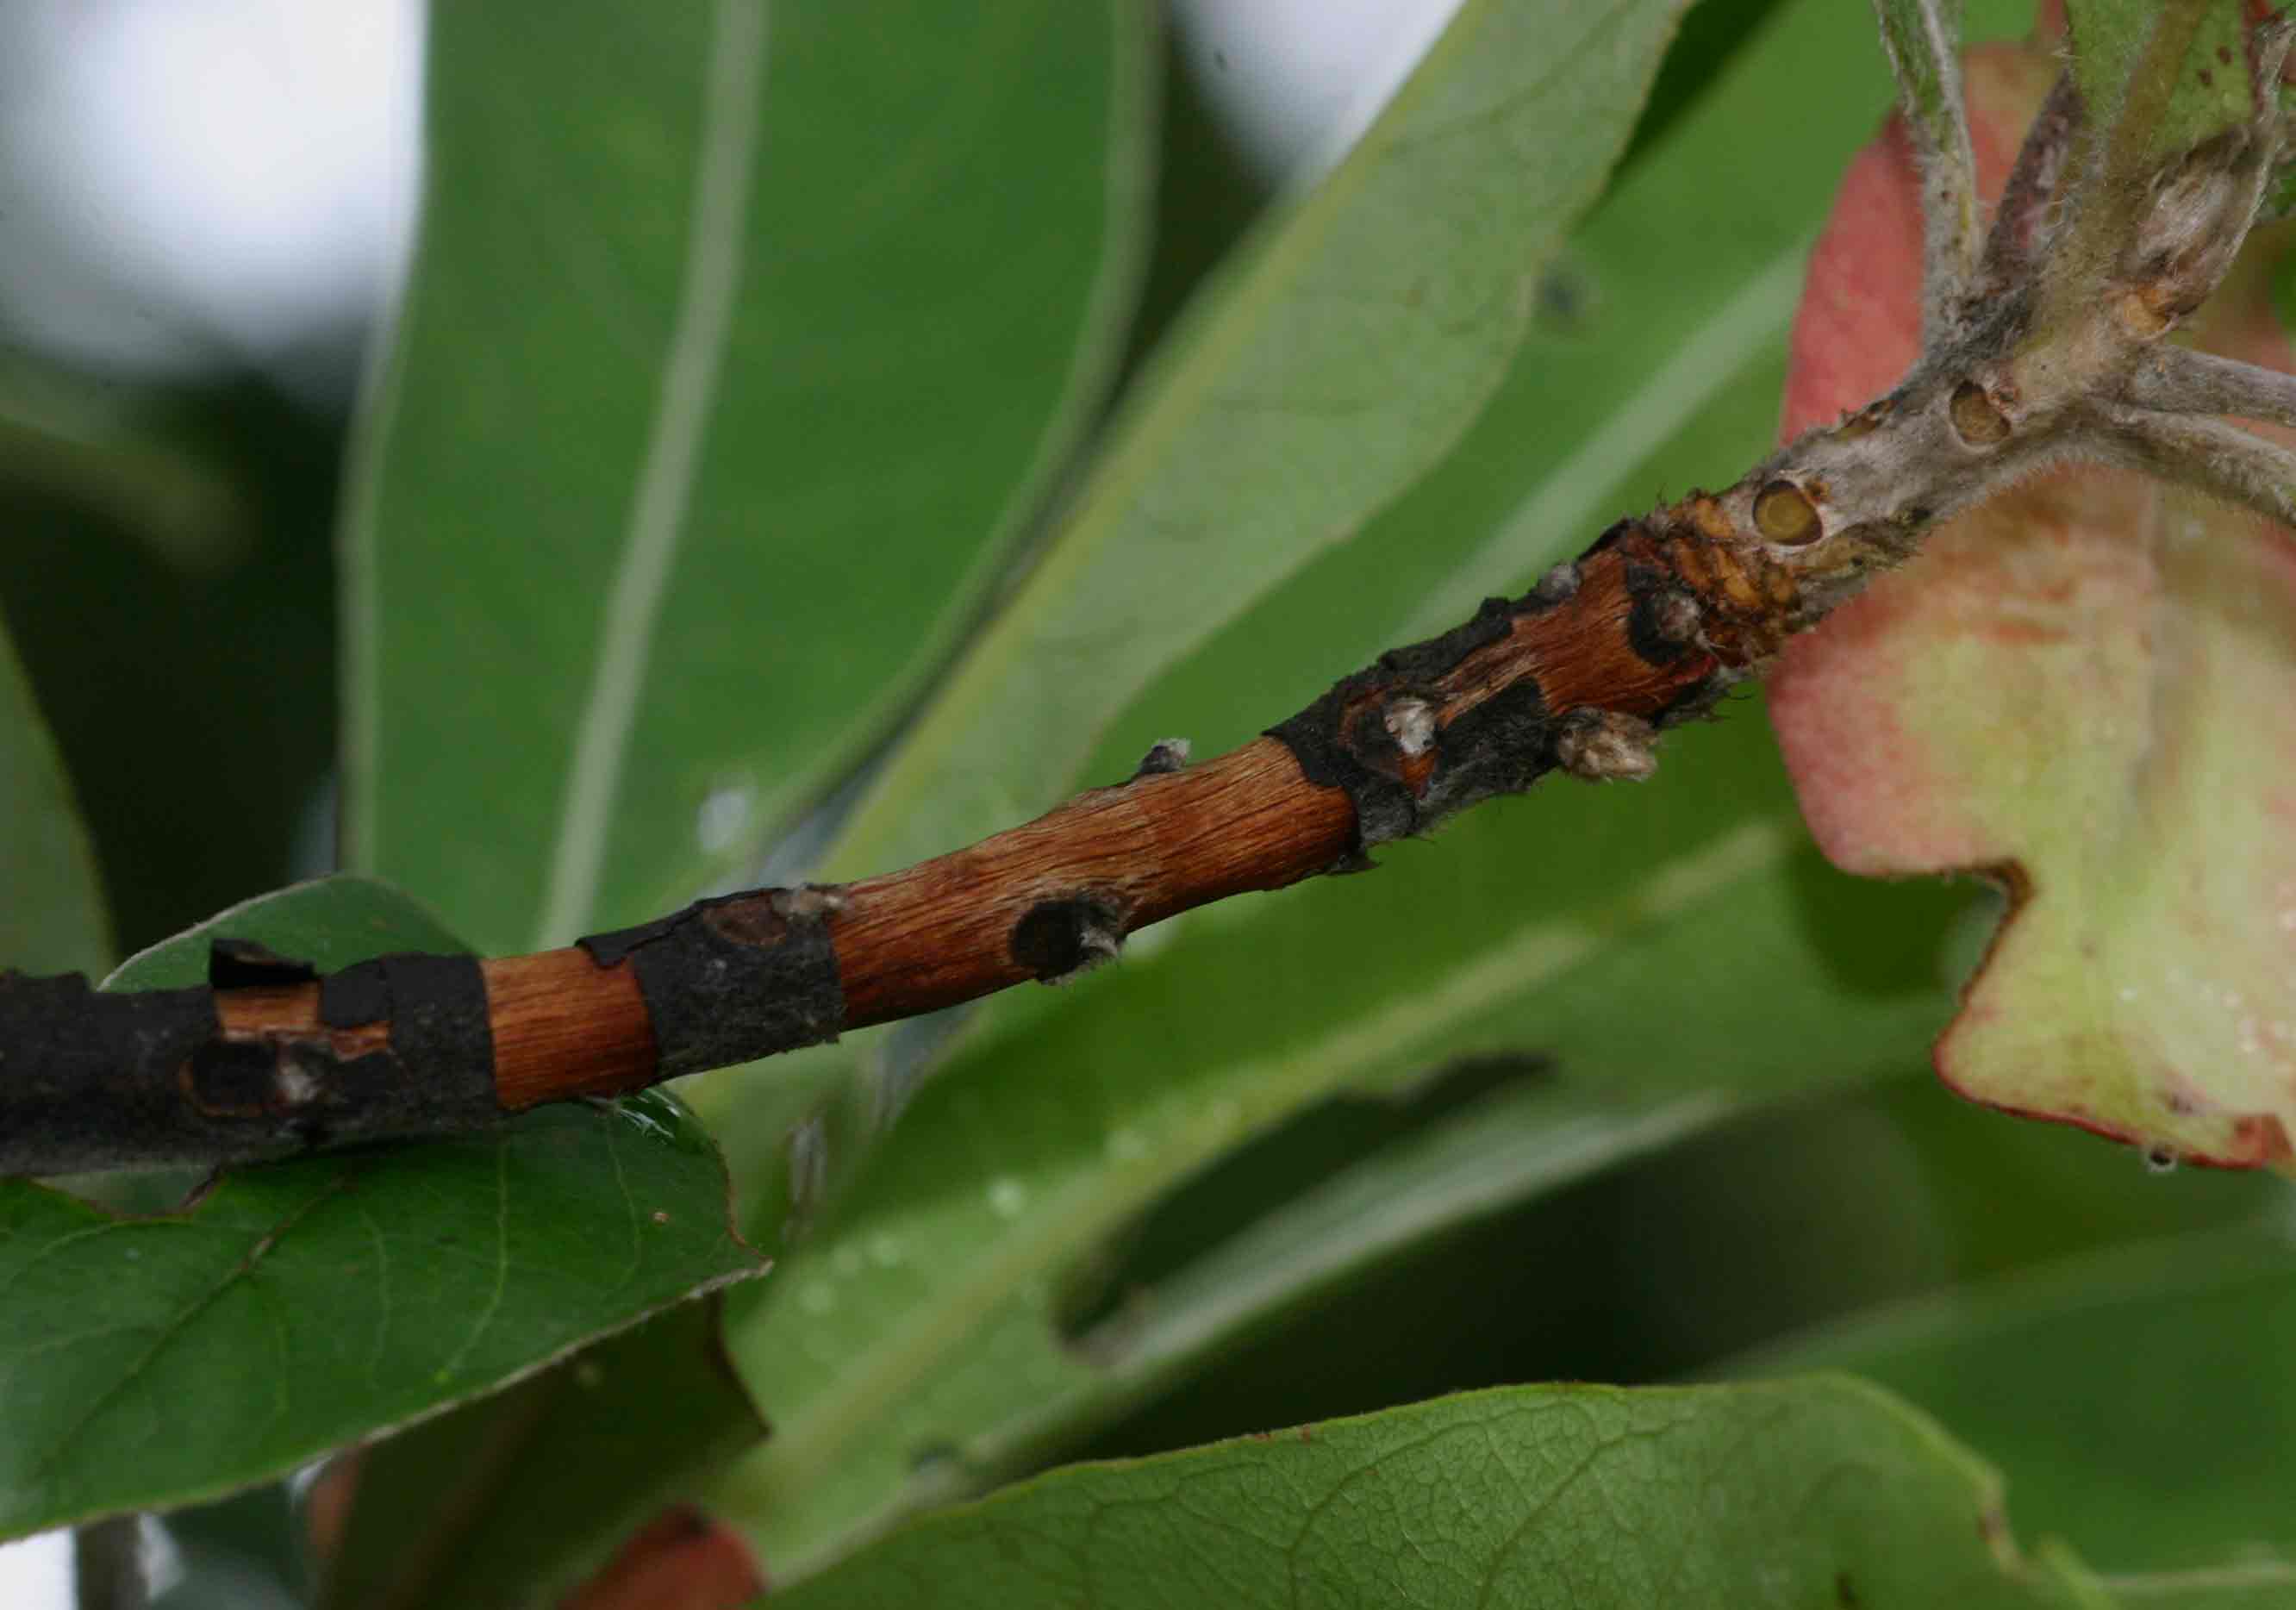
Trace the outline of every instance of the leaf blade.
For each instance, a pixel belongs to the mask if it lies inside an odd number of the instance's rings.
[[[863,1162],[858,1184],[789,1254],[775,1290],[729,1311],[729,1345],[778,1435],[709,1490],[721,1512],[747,1523],[782,1579],[814,1567],[923,1495],[914,1463],[931,1449],[990,1461],[1051,1405],[1089,1421],[1124,1390],[1058,1338],[1052,1294],[1064,1270],[1186,1172],[1307,1101],[1337,1089],[1385,1089],[1451,1057],[1530,1050],[1554,1058],[1564,1086],[1627,1102],[1725,1089],[1751,1100],[1824,1079],[1880,1076],[1916,1064],[1949,995],[1934,959],[1955,896],[1938,891],[1926,903],[1816,873],[1759,723],[1740,720],[1682,747],[1669,786],[1627,793],[1541,792],[1501,816],[1463,819],[1402,874],[1306,884],[1234,916],[1211,918],[1092,985],[1011,1013],[925,1086]],[[1832,1059],[1782,1061],[1766,1051],[1776,1036],[1837,1048]],[[1619,1005],[1664,995],[1668,1014],[1620,1013]],[[1410,935],[1408,945],[1350,944],[1348,934]],[[1573,844],[1568,867],[1545,847]]]
[[[1734,1362],[1730,1375],[1854,1370],[1952,1425],[2018,1471],[2018,1507],[2027,1524],[2062,1537],[2115,1572],[2188,1573],[2296,1548],[2277,1468],[2296,1415],[2281,1341],[2296,1318],[2296,1278],[2286,1233],[2268,1222],[2112,1246],[1870,1314]],[[2110,1425],[2114,1433],[2103,1447],[2079,1432]]]
[[[1267,1309],[1232,1309],[1198,1344],[1085,1365],[1059,1343],[1050,1294],[1097,1244],[1204,1158],[1336,1089],[1393,1088],[1453,1056],[1561,1053],[1554,1123],[1590,1109],[1631,1130],[1641,1105],[1768,1100],[1797,1087],[1756,1053],[1786,1035],[1828,1049],[1807,1068],[1818,1080],[1881,1076],[1916,1067],[1958,975],[1937,958],[1957,896],[1902,888],[1862,898],[1816,871],[1752,712],[1736,706],[1722,725],[1681,735],[1648,789],[1590,792],[1552,784],[1449,827],[1436,846],[1398,846],[1387,871],[1214,907],[1135,936],[1121,964],[1067,990],[1013,992],[985,1004],[949,1062],[913,1100],[906,1080],[863,1080],[824,1128],[830,1171],[842,1170],[892,1111],[903,1115],[848,1210],[832,1209],[775,1292],[735,1305],[735,1351],[790,1364],[758,1390],[786,1432],[823,1403],[873,1401],[848,1448],[815,1464],[786,1436],[728,1479],[718,1496],[771,1522],[759,1548],[785,1568],[833,1555],[844,1532],[948,1490],[910,1471],[911,1455],[965,1485],[1011,1456],[1060,1448],[1157,1369],[1186,1370]],[[1493,403],[1451,456],[1409,494],[1134,702],[1094,775],[1121,775],[1151,736],[1180,732],[1217,748],[1317,690],[1341,654],[1367,658],[1412,629],[1398,618],[1430,607],[1444,627],[1488,593],[1518,589],[1651,487],[1689,485],[1766,452],[1800,252],[1838,180],[1837,150],[1869,128],[1886,92],[1866,19],[1822,0],[1783,10],[1587,220],[1555,267],[1563,283]],[[855,1309],[935,1327],[933,1380],[889,1374],[870,1393],[834,1394],[826,1359],[868,1376],[877,1338],[842,1327]],[[1708,893],[1610,926],[1658,869],[1703,857]],[[1406,1022],[1425,1000],[1424,1036],[1393,1035],[1380,1056],[1343,1026]],[[701,1086],[696,1101],[736,1121],[753,1098],[741,1079]],[[1726,1052],[1694,1088],[1670,1080],[1688,1045]],[[1666,250],[1685,234],[1707,243],[1701,276],[1681,277]],[[1576,971],[1508,973],[1572,952],[1586,933],[1594,953]],[[1679,388],[1652,398],[1644,380],[1687,352]],[[1017,1217],[998,1216],[988,1191],[1008,1178],[1025,1197]],[[801,1289],[820,1277],[834,1313],[808,1313]],[[1357,1253],[1334,1241],[1306,1261],[1349,1267]],[[1757,164],[1770,180],[1749,195],[1729,176]],[[1175,1291],[1172,1324],[1210,1314]],[[1569,504],[1589,525],[1529,517]],[[1275,1279],[1261,1293],[1271,1309],[1299,1287]],[[1054,1194],[1090,1176],[1088,1200]],[[1791,124],[1762,114],[1792,101]]]
[[[347,529],[347,809],[353,860],[440,903],[458,929],[488,951],[566,941],[579,928],[643,918],[735,873],[789,817],[880,736],[972,614],[1110,375],[1139,263],[1152,32],[1136,0],[957,11],[921,3],[869,16],[816,0],[721,0],[642,25],[602,2],[540,38],[506,12],[443,13],[432,33],[431,183],[422,247],[393,353],[366,410]],[[873,652],[852,653],[853,555],[869,555]],[[1027,185],[1011,183],[1010,150],[1040,152]],[[879,52],[875,28],[905,28],[914,49]],[[489,820],[554,825],[508,842]]]
[[[666,1095],[619,1105],[555,1109],[480,1137],[273,1165],[229,1176],[174,1213],[119,1216],[34,1181],[0,1181],[0,1393],[9,1402],[12,1434],[0,1448],[0,1534],[13,1536],[120,1509],[159,1507],[208,1498],[280,1473],[319,1452],[503,1384],[589,1338],[763,1269],[726,1221],[724,1175],[706,1138]],[[228,933],[332,966],[391,949],[455,949],[451,935],[387,886],[352,877],[306,884],[238,908],[123,965],[111,987],[158,987],[197,978],[209,937]],[[190,1419],[168,1407],[186,1401],[207,1407]]]
[[[2023,1565],[2001,1535],[1999,1479],[1920,1417],[1854,1380],[1821,1378],[1780,1385],[1693,1389],[1519,1388],[1464,1396],[1150,1459],[1059,1471],[979,1504],[922,1520],[822,1578],[787,1592],[795,1610],[898,1601],[932,1607],[1077,1601],[1105,1610],[1170,1602],[1576,1606],[1774,1602],[2069,1606],[2095,1601],[2068,1563]]]
[[[901,866],[985,835],[1072,789],[1108,718],[1146,683],[1393,495],[1456,440],[1504,371],[1528,319],[1523,266],[1550,254],[1622,146],[1679,7],[1662,0],[1618,6],[1470,0],[1354,152],[1309,195],[1261,228],[1185,314],[1125,406],[1051,551],[964,661],[861,806],[830,858],[832,876]],[[1519,153],[1539,146],[1548,132],[1545,159],[1525,173]]]
[[[554,1602],[656,1508],[685,1469],[736,1455],[766,1435],[765,1424],[724,1360],[715,1298],[683,1305],[603,1342],[500,1395],[425,1421],[360,1454],[350,1519],[325,1571],[323,1603],[332,1610],[419,1604],[439,1610],[499,1610],[513,1605]]]
[[[2100,135],[2133,112],[2141,123],[2128,132],[2129,159],[2156,158],[2187,148],[2245,122],[2251,115],[2244,15],[2236,0],[2177,0],[2169,5],[2144,0],[2066,0],[2065,18],[2072,45],[2072,70]]]

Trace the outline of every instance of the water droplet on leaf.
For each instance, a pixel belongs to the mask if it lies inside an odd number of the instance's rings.
[[[731,848],[749,825],[754,803],[754,791],[747,785],[716,788],[703,799],[696,816],[696,836],[699,846],[705,853],[715,854]]]

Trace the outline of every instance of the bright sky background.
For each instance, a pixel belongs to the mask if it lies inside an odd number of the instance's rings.
[[[411,239],[418,181],[423,0],[7,0],[0,13],[0,343],[36,347],[70,362],[128,378],[255,364],[314,399],[348,397],[362,335],[387,304]],[[1186,58],[1241,145],[1271,177],[1310,177],[1343,154],[1456,9],[1460,0],[1170,0]],[[15,1610],[70,1610],[70,1540],[53,1534],[0,1548],[0,1603]]]
[[[1211,106],[1242,148],[1269,176],[1310,180],[1338,160],[1378,112],[1458,7],[1460,0],[1169,0],[1185,53]]]
[[[337,387],[348,381],[358,335],[398,272],[411,230],[417,179],[422,0],[9,0],[0,10],[0,340],[25,341],[102,371],[162,374],[247,361]]]

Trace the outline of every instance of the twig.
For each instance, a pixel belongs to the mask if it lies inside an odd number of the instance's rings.
[[[2133,372],[2125,399],[2137,408],[2171,414],[2229,415],[2296,427],[2296,376],[2180,347],[2161,346]]]
[[[2247,507],[2283,524],[2296,524],[2296,452],[2216,419],[2116,407],[2105,411],[2112,434],[2095,455]]]
[[[1964,103],[1958,51],[1958,0],[1873,0],[1884,48],[1898,82],[1907,129],[1922,180],[1925,240],[1923,341],[1925,349],[1945,337],[1955,326],[1976,267],[1981,232],[1974,160]]]

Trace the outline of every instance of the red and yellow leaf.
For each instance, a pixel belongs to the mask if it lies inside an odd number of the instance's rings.
[[[2235,1167],[2286,1162],[2296,1125],[2296,532],[2128,472],[2079,465],[2041,476],[1933,533],[1923,554],[1792,645],[1773,685],[1772,711],[1806,816],[1824,852],[1843,868],[1874,876],[1983,871],[2010,891],[2009,912],[1936,1051],[1939,1073],[1959,1091],[1988,1105],[2073,1123],[2171,1155]],[[1894,126],[1852,165],[1814,258],[1794,338],[1784,426],[1794,433],[1889,390],[1914,357],[1919,324],[1919,193],[1901,131]],[[2057,70],[2053,53],[2037,45],[1974,51],[1965,67],[1980,188],[1997,196],[2022,131]],[[2288,236],[2266,231],[2188,329],[2205,349],[2286,370],[2292,355],[2270,308],[2269,270]]]

